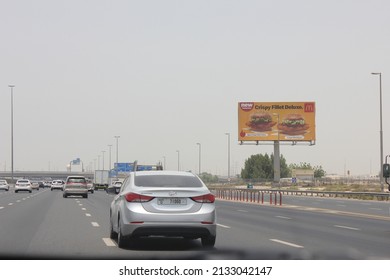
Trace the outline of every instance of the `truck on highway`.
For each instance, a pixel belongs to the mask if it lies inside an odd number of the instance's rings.
[[[109,185],[110,183],[109,170],[95,170],[93,182],[93,185],[95,190],[102,189],[106,189]]]

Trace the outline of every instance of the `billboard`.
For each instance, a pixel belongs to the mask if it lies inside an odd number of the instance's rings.
[[[134,163],[114,163],[114,169],[118,172],[129,172],[133,171],[134,167]]]
[[[238,102],[238,141],[306,141],[315,142],[315,102]]]

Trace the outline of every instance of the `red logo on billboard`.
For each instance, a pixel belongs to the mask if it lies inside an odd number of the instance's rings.
[[[313,102],[309,103],[304,103],[304,112],[310,113],[315,111],[315,103]]]
[[[240,104],[240,108],[244,111],[249,111],[253,109],[254,105],[254,103],[248,102],[243,102],[241,103]]]

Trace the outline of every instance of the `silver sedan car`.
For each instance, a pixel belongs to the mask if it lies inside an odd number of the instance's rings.
[[[133,171],[124,182],[111,204],[110,211],[110,237],[113,239],[117,238],[119,247],[131,246],[138,237],[159,236],[170,236],[194,239],[201,238],[203,247],[214,247],[216,239],[216,222],[215,197],[208,189],[199,177],[189,172],[169,171]]]

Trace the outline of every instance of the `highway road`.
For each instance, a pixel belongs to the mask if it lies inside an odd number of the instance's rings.
[[[7,259],[182,259],[369,259],[390,259],[390,229],[389,202],[379,202],[290,196],[283,198],[284,205],[276,206],[217,200],[216,204],[218,225],[216,247],[211,250],[204,249],[199,240],[187,240],[179,238],[153,238],[141,239],[134,248],[118,249],[116,242],[109,238],[109,205],[114,197],[102,191],[97,191],[86,199],[75,197],[64,199],[61,191],[51,191],[48,188],[30,193],[19,193],[0,191],[0,258]]]

